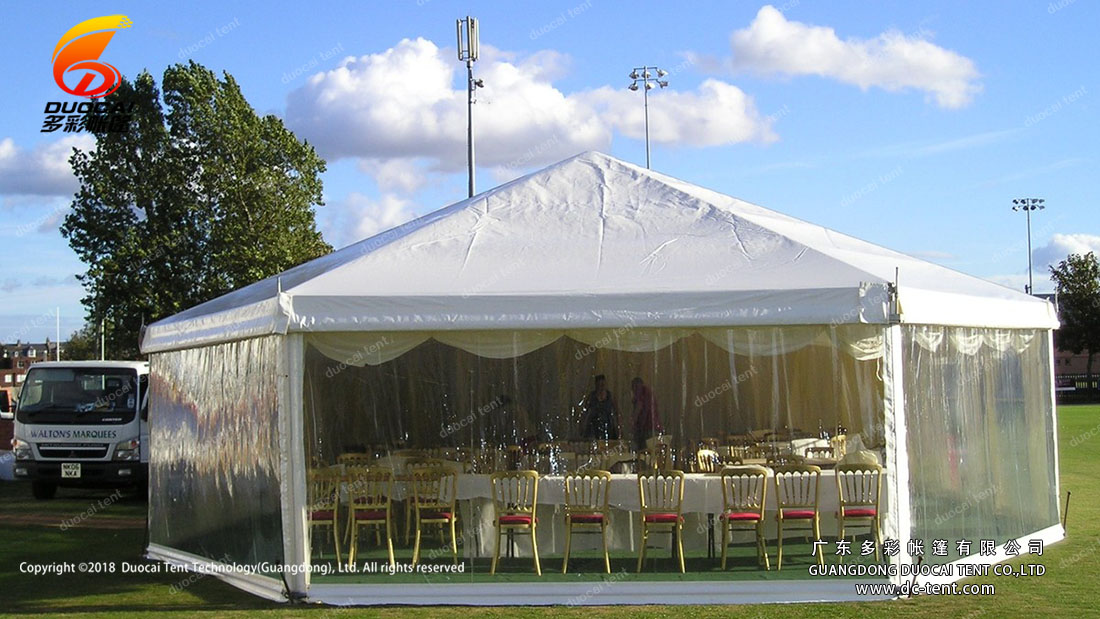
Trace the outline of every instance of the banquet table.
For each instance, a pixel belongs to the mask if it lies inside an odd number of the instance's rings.
[[[717,517],[724,508],[720,474],[685,474],[683,511],[684,517],[684,547],[686,553],[705,549],[713,553],[716,540],[722,539]],[[457,494],[465,555],[470,558],[491,556],[493,549],[493,508],[489,475],[479,474],[463,474],[458,477]],[[609,518],[608,541],[610,551],[636,553],[639,540],[639,493],[636,474],[613,474],[609,492]],[[538,522],[537,531],[540,556],[562,556],[565,537],[564,514],[564,477],[558,474],[540,477],[537,511]],[[836,529],[837,492],[834,471],[821,472],[819,495],[822,534],[824,538],[833,538]],[[769,471],[768,494],[766,505],[767,531],[771,539],[775,537],[775,506],[774,487]],[[575,531],[572,544],[574,551],[600,550],[600,535],[578,535]],[[517,556],[530,556],[530,542],[526,536],[517,536],[511,550],[502,542],[501,556],[510,552]],[[671,536],[658,536],[650,541],[668,549]],[[732,539],[736,543],[751,540],[753,533],[739,533]]]

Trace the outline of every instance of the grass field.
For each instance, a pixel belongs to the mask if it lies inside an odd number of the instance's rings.
[[[473,612],[467,608],[408,609],[402,608],[341,609],[316,606],[291,606],[265,602],[216,580],[181,574],[97,574],[33,575],[20,572],[21,563],[47,564],[69,560],[139,564],[146,537],[141,525],[146,506],[141,500],[105,491],[60,490],[58,500],[41,503],[30,499],[27,485],[0,481],[0,601],[0,613],[27,615],[137,616],[152,612],[183,617],[272,615],[318,618],[339,615],[378,617],[414,617],[429,612],[432,617],[464,617]],[[1025,614],[1031,617],[1079,617],[1100,616],[1096,595],[1100,581],[1100,449],[1100,405],[1060,407],[1058,412],[1062,492],[1072,491],[1066,542],[1047,547],[1040,561],[1046,568],[1046,575],[1031,578],[989,577],[964,581],[991,583],[998,587],[994,596],[921,597],[887,602],[748,606],[716,611],[740,617],[1001,617]],[[716,609],[708,606],[646,607],[546,608],[486,608],[475,611],[482,617],[610,617],[713,617]],[[1018,562],[1035,562],[1025,555]]]

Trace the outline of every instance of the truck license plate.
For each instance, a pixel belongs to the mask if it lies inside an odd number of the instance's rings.
[[[81,463],[62,463],[61,468],[61,478],[81,478]]]

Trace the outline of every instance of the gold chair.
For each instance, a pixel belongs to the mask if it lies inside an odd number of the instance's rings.
[[[755,531],[758,561],[763,564],[766,570],[771,570],[767,552],[764,527],[766,522],[764,514],[767,491],[767,469],[759,466],[737,466],[723,468],[721,475],[724,507],[720,518],[723,522],[721,569],[726,569],[728,547],[733,531]]]
[[[793,525],[802,524],[801,530],[812,534],[814,541],[821,541],[818,504],[820,472],[820,467],[809,465],[786,465],[776,467],[774,475],[776,491],[777,521],[778,570],[782,568],[784,529],[791,530]],[[817,545],[818,564],[824,565],[823,550]]]
[[[376,543],[381,543],[380,535],[384,530],[390,566],[395,565],[393,546],[392,513],[391,506],[395,476],[390,468],[372,468],[350,466],[345,474],[349,501],[349,513],[348,520],[351,531],[350,536],[349,565],[353,565],[357,554],[359,529],[365,526],[375,529]]]
[[[536,574],[541,576],[541,568],[538,555],[536,531],[537,522],[536,511],[539,476],[536,470],[525,471],[500,471],[490,474],[490,480],[494,505],[494,518],[495,536],[494,553],[490,573],[494,575],[500,554],[500,539],[504,532],[530,534]]]
[[[337,563],[341,562],[341,555],[338,525],[340,490],[342,475],[340,470],[332,468],[310,470],[308,476],[309,522],[310,539],[312,540],[314,527],[331,527]]]
[[[847,524],[870,527],[870,531],[876,543],[875,550],[876,560],[881,560],[880,549],[882,545],[880,525],[880,506],[881,484],[883,469],[880,465],[869,463],[838,464],[835,473],[838,490],[839,508],[837,515],[838,523],[838,539],[844,539]]]
[[[769,446],[757,444],[755,444],[746,448],[746,458],[759,460],[768,458],[773,456],[774,452]]]
[[[505,466],[507,470],[521,470],[525,468],[524,466],[525,455],[522,447],[518,445],[508,445],[505,449]]]
[[[835,459],[835,452],[832,447],[816,446],[811,447],[807,447],[805,451],[805,455],[807,459]]]
[[[719,439],[715,437],[703,437],[698,442],[698,449],[708,449],[716,451],[718,450],[720,443]]]
[[[717,451],[710,449],[701,449],[696,452],[696,472],[703,473],[713,473],[719,471],[721,464],[721,459]]]
[[[658,443],[651,449],[649,449],[649,458],[647,464],[655,471],[663,471],[671,469],[672,457],[672,449],[666,444],[662,443]]]
[[[610,567],[607,542],[607,531],[609,511],[608,506],[610,484],[612,477],[609,471],[593,470],[568,475],[564,477],[565,495],[565,528],[566,534],[562,574],[567,573],[573,529],[576,527],[589,532],[598,527],[602,537],[605,567],[606,573],[610,574]]]
[[[440,466],[424,468],[417,468],[412,470],[412,500],[414,507],[416,523],[416,532],[412,564],[416,565],[419,560],[422,535],[426,525],[438,525],[441,545],[445,543],[444,530],[449,527],[452,555],[457,565],[457,541],[455,527],[457,518],[456,509],[456,494],[457,474],[454,470]]]
[[[670,533],[675,540],[671,550],[678,556],[680,571],[685,573],[682,539],[683,517],[681,512],[685,477],[683,472],[678,470],[671,470],[639,475],[638,482],[640,496],[641,522],[642,536],[636,572],[641,572],[646,552],[650,529]]]
[[[413,498],[413,471],[418,468],[431,468],[443,466],[443,459],[426,456],[417,450],[416,454],[406,457],[404,464],[405,473],[401,479],[405,484],[406,496],[404,510],[404,545],[409,545],[412,532],[412,526],[415,519],[415,506]]]
[[[337,457],[337,463],[346,467],[368,467],[375,459],[373,455],[368,453],[344,453]]]

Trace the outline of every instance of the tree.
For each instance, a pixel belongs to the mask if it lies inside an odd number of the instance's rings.
[[[94,360],[99,358],[99,329],[98,325],[87,323],[79,330],[72,333],[62,349],[61,356],[63,360]]]
[[[1086,371],[1088,384],[1092,384],[1092,364],[1094,355],[1100,351],[1100,262],[1092,251],[1086,254],[1071,254],[1056,267],[1051,267],[1052,279],[1056,285],[1061,326],[1057,332],[1058,348],[1076,354],[1087,353]]]
[[[132,111],[129,132],[108,132],[101,123],[86,122],[96,139],[95,150],[75,151],[70,161],[81,186],[60,230],[88,269],[80,278],[88,292],[83,300],[90,325],[106,321],[108,358],[136,358],[142,326],[332,251],[316,228],[312,206],[323,204],[321,175],[326,165],[309,144],[301,142],[273,114],[260,118],[245,100],[236,81],[227,72],[221,79],[200,64],[169,66],[163,77],[163,104],[153,77],[146,71],[107,98],[107,104]]]

